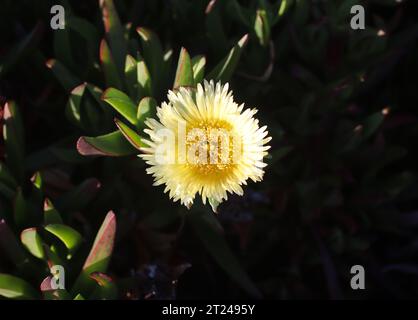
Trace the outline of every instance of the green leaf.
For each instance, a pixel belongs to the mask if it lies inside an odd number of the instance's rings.
[[[127,86],[128,91],[130,96],[136,99],[138,98],[138,93],[137,72],[137,62],[131,55],[127,55],[125,63],[125,78]]]
[[[22,228],[31,225],[32,220],[30,203],[27,201],[23,195],[21,188],[19,186],[14,202],[14,218],[16,225],[20,228]]]
[[[23,182],[24,168],[24,164],[23,160],[24,156],[24,136],[23,125],[18,107],[15,102],[9,101],[4,105],[4,111],[3,118],[4,122],[3,127],[3,136],[5,143],[5,153],[6,163],[9,169],[11,170],[15,177],[19,182]]]
[[[135,29],[139,35],[141,39],[145,61],[147,66],[148,66],[151,77],[155,83],[154,84],[157,90],[159,90],[159,78],[164,78],[166,74],[162,74],[163,69],[164,59],[162,47],[158,37],[154,32],[142,27]],[[145,95],[151,95],[150,93]]]
[[[45,252],[44,252],[42,240],[38,233],[36,228],[30,228],[23,230],[21,233],[21,242],[32,255],[40,259],[44,259],[45,257]]]
[[[71,91],[70,95],[65,111],[67,118],[73,123],[81,127],[83,126],[81,120],[81,104],[82,98],[84,94],[86,86],[87,85],[83,83],[76,87]]]
[[[59,61],[54,59],[51,59],[46,62],[46,66],[50,69],[51,69],[54,74],[59,81],[60,83],[67,92],[69,92],[74,88],[82,82],[75,76]]]
[[[205,56],[201,55],[199,55],[194,57],[193,57],[191,62],[192,64],[193,73],[194,83],[196,85],[202,81],[204,77],[205,68],[206,60]]]
[[[17,277],[2,273],[0,273],[0,296],[12,299],[34,299],[38,298],[38,294],[28,283],[21,279]]]
[[[257,10],[254,25],[254,30],[259,40],[261,46],[267,46],[269,42],[270,38],[270,27],[267,15],[265,10]]]
[[[142,138],[135,131],[119,120],[115,118],[115,122],[118,128],[123,135],[127,140],[133,146],[137,149],[140,150],[141,147],[145,147],[146,145],[142,142]]]
[[[67,258],[70,259],[77,249],[81,243],[82,237],[77,231],[72,228],[62,224],[50,224],[45,226],[45,230],[49,231],[51,233],[61,240],[65,245],[68,250],[69,254],[68,254]]]
[[[83,83],[76,87],[72,90],[65,110],[67,118],[75,125],[88,132],[97,132],[101,127],[99,122],[106,122],[106,117],[110,118],[110,111],[100,99],[103,93],[101,89],[92,85],[87,83]]]
[[[119,89],[123,89],[121,77],[118,71],[118,69],[111,52],[109,47],[105,39],[103,39],[100,44],[100,60],[105,77],[107,86],[111,87],[115,87]]]
[[[90,298],[90,299],[99,300],[112,300],[117,298],[117,288],[114,282],[110,277],[103,273],[99,272],[92,272],[94,273],[90,274],[90,278],[94,280],[97,284],[98,286]]]
[[[139,86],[139,97],[141,98],[145,96],[151,96],[152,94],[152,85],[151,76],[149,72],[146,64],[142,57],[138,54],[137,71],[137,82]],[[158,79],[159,77],[155,78],[152,79]]]
[[[194,82],[192,65],[190,57],[186,49],[182,47],[180,52],[175,79],[173,86],[173,89],[176,89],[182,86],[193,86]]]
[[[33,184],[36,188],[41,190],[43,186],[43,181],[41,173],[38,171],[32,176],[31,180]]]
[[[71,296],[66,289],[54,289],[51,284],[53,280],[53,276],[47,276],[42,282],[40,286],[40,288],[42,292],[43,298],[46,300],[71,300]]]
[[[214,216],[214,215],[203,212],[195,212],[195,214],[187,216],[196,233],[206,248],[223,270],[240,286],[252,296],[258,298],[262,297],[259,291],[242,268],[240,264],[233,254],[221,234],[218,233],[215,226],[219,224]]]
[[[0,63],[0,78],[10,71],[14,65],[24,58],[30,49],[35,43],[37,39],[41,32],[42,27],[41,23],[37,23],[33,30],[13,47],[4,59]]]
[[[227,82],[231,77],[238,63],[242,51],[248,40],[248,33],[240,39],[236,45],[232,48],[227,56],[208,74],[207,79],[213,79],[217,81]]]
[[[114,58],[116,70],[120,77],[123,73],[125,61],[125,58],[127,54],[127,45],[126,40],[124,36],[124,29],[121,23],[113,2],[113,0],[100,0],[100,6],[102,10],[102,15],[107,39],[110,45],[111,51]]]
[[[118,90],[113,88],[108,88],[104,93],[102,99],[104,101],[111,105],[114,109],[124,117],[131,123],[134,125],[137,125],[138,121],[136,114],[137,109],[135,105],[129,97],[124,93]]]
[[[85,300],[85,299],[82,295],[78,293],[74,298],[73,300]]]
[[[18,241],[15,235],[6,223],[2,218],[0,221],[0,251],[2,255],[7,257],[17,266],[21,266],[25,262],[26,258],[26,254],[24,250]]]
[[[86,156],[124,156],[136,154],[137,152],[128,141],[127,142],[123,135],[119,130],[114,132],[104,135],[96,137],[87,137],[83,136],[78,139],[77,144],[77,149],[80,154]]]
[[[75,292],[85,295],[94,288],[95,281],[90,278],[90,275],[95,272],[106,272],[112,253],[114,244],[116,228],[116,219],[115,214],[111,211],[109,211],[104,220],[96,236],[95,240],[88,256],[83,266],[82,271],[75,284],[72,291],[74,295]]]
[[[148,116],[155,113],[157,105],[157,103],[154,98],[150,97],[144,97],[140,102],[137,109],[137,119],[140,120],[146,119]],[[143,122],[142,120],[141,123]]]
[[[60,214],[59,213],[55,208],[52,203],[49,199],[45,199],[44,204],[44,223],[47,224],[61,224],[64,222],[63,221]]]

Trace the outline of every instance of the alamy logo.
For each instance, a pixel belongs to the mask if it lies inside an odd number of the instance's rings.
[[[352,265],[350,272],[353,276],[352,276],[350,284],[352,289],[355,290],[361,289],[365,289],[365,271],[363,266],[359,265],[354,265],[353,267]]]
[[[55,5],[51,7],[50,13],[54,15],[51,19],[50,24],[50,25],[53,30],[64,29],[65,29],[65,10],[63,6],[61,5]]]
[[[365,10],[363,6],[361,5],[354,5],[351,9],[350,13],[355,15],[351,18],[350,26],[351,25],[352,30],[360,30],[358,29],[364,30],[365,28]]]
[[[55,290],[60,289],[65,289],[65,271],[63,266],[61,265],[55,265],[51,267],[50,271],[52,276],[51,279],[51,288]]]

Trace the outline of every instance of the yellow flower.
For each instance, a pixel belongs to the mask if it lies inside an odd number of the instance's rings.
[[[156,109],[159,121],[148,118],[145,122],[148,128],[144,130],[151,139],[143,141],[148,145],[140,156],[150,165],[146,172],[154,176],[154,185],[166,184],[164,192],[169,192],[170,198],[183,204],[189,208],[193,203],[196,193],[200,195],[205,205],[207,199],[215,213],[218,206],[223,200],[227,200],[227,192],[243,195],[242,185],[249,179],[255,182],[262,180],[265,166],[263,159],[270,147],[265,145],[271,140],[265,126],[259,127],[258,120],[253,117],[256,113],[257,109],[244,109],[244,104],[239,105],[233,101],[232,92],[228,90],[228,84],[209,82],[205,81],[203,85],[198,84],[196,89],[182,87],[177,92],[169,91],[168,96],[168,103],[164,103]]]

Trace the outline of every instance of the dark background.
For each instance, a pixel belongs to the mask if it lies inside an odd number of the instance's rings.
[[[418,9],[416,1],[295,1],[270,29],[267,44],[260,43],[251,20],[263,1],[236,1],[248,14],[250,23],[244,24],[230,1],[215,0],[211,11],[206,0],[114,1],[122,22],[133,24],[129,36],[139,43],[134,31],[137,26],[147,27],[158,35],[164,48],[173,48],[173,61],[168,77],[154,97],[158,103],[163,101],[173,81],[180,47],[186,47],[191,56],[202,54],[207,58],[206,69],[210,70],[244,34],[249,33],[250,39],[230,80],[236,101],[260,109],[257,115],[262,124],[266,124],[273,139],[264,181],[246,186],[244,197],[233,196],[220,206],[218,216],[198,203],[189,211],[170,201],[161,187],[152,187],[152,178],[145,174],[144,164],[136,156],[84,158],[78,155],[74,144],[79,136],[103,134],[112,131],[105,123],[99,123],[97,129],[76,127],[67,118],[64,111],[70,94],[45,63],[49,58],[62,59],[56,44],[58,35],[49,26],[51,1],[2,0],[0,16],[0,62],[7,67],[0,74],[0,97],[2,106],[7,100],[16,100],[22,115],[25,134],[25,170],[19,186],[28,200],[32,194],[31,175],[39,170],[45,178],[45,196],[58,203],[65,192],[89,178],[99,179],[100,187],[89,200],[74,209],[61,206],[61,211],[77,211],[64,222],[80,231],[88,245],[108,210],[114,210],[118,220],[117,240],[108,273],[118,284],[118,298],[190,298],[237,298],[260,297],[278,299],[353,299],[386,298],[401,299],[418,297],[417,136]],[[70,34],[70,43],[74,66],[67,66],[79,79],[106,89],[108,85],[102,73],[90,70],[99,59],[99,42],[89,44],[95,51],[92,62],[86,59],[88,46],[79,35]],[[71,15],[83,18],[96,27],[100,39],[105,35],[98,1],[68,1],[62,5],[71,7]],[[366,30],[351,30],[349,7],[359,2],[366,7]],[[366,273],[366,289],[354,291],[350,287],[350,267],[358,264],[364,266]],[[16,203],[0,193],[0,216],[9,222]],[[24,276],[9,260],[0,258],[0,272]],[[214,233],[206,232],[195,220],[194,216],[210,215]],[[23,50],[16,54],[12,51],[36,26],[35,33]],[[76,273],[89,246],[78,255],[72,271]],[[266,1],[273,17],[281,1]],[[50,146],[59,144],[63,154],[46,152]],[[28,281],[38,288],[42,278],[29,277]],[[241,272],[248,274],[251,288],[246,285]],[[23,229],[13,225],[13,230],[17,236]],[[7,160],[7,151],[2,146],[2,157]],[[379,30],[385,30],[385,36],[378,36]]]

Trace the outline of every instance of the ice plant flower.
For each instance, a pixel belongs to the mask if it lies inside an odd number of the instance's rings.
[[[181,87],[176,92],[168,91],[168,102],[164,102],[157,110],[158,121],[149,117],[145,122],[147,127],[144,131],[151,139],[143,139],[147,145],[140,156],[144,159],[149,166],[146,173],[154,175],[154,185],[165,184],[165,192],[169,192],[170,198],[183,204],[189,208],[193,203],[196,193],[200,195],[204,204],[208,201],[214,212],[222,201],[227,200],[227,193],[243,195],[242,185],[246,185],[248,178],[256,182],[262,180],[264,173],[263,168],[267,165],[262,161],[270,147],[266,144],[272,139],[268,135],[267,126],[259,127],[259,122],[254,117],[257,109],[245,109],[243,104],[239,105],[233,101],[232,92],[228,90],[228,84],[209,82],[205,81],[202,85],[198,83],[197,88]]]

